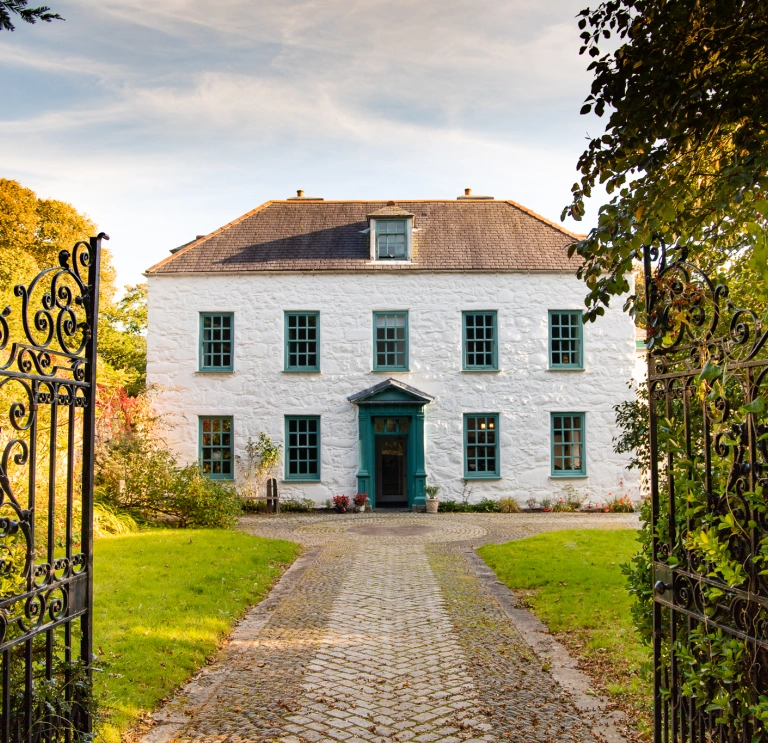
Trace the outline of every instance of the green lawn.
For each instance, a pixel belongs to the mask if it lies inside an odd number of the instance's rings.
[[[647,735],[652,699],[649,650],[639,642],[634,631],[630,611],[631,598],[626,589],[626,579],[620,569],[637,551],[636,532],[632,530],[599,531],[595,530],[571,530],[546,533],[500,545],[485,545],[478,552],[503,583],[513,590],[572,652],[580,656],[597,687],[626,709],[633,724]]]
[[[106,739],[119,740],[119,732],[132,724],[143,712],[150,711],[199,668],[215,650],[234,622],[250,606],[262,598],[287,565],[298,555],[299,547],[293,543],[259,538],[232,531],[216,530],[154,530],[150,532],[99,539],[95,544],[95,648],[99,660],[105,664],[104,672],[96,675],[97,692],[105,696],[113,712],[110,723],[103,732]]]

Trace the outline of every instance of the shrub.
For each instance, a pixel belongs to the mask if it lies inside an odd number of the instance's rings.
[[[498,501],[487,498],[483,498],[482,500],[475,504],[470,505],[470,509],[472,512],[483,513],[499,512],[499,506]]]
[[[519,513],[521,510],[519,505],[516,499],[511,497],[504,497],[499,499],[498,504],[498,511],[502,513]]]
[[[313,511],[315,506],[314,501],[308,498],[303,498],[301,499],[288,499],[284,501],[280,500],[280,510],[286,512],[309,512]]]
[[[236,456],[240,472],[238,491],[243,500],[258,498],[262,491],[268,479],[272,476],[278,465],[282,454],[282,445],[276,444],[263,431],[259,433],[256,442],[249,436],[245,449],[245,457]]]
[[[445,501],[440,503],[440,511],[450,513],[487,513],[498,512],[500,509],[498,501],[487,498],[484,498],[477,503],[473,504],[451,500]]]
[[[118,510],[103,502],[98,502],[94,504],[93,522],[94,536],[99,537],[110,535],[125,534],[138,531],[139,527],[135,519],[128,513]]]
[[[124,405],[113,411],[110,428],[103,427],[96,453],[96,481],[100,502],[114,512],[123,511],[137,520],[184,527],[228,527],[233,525],[241,510],[240,500],[232,486],[224,482],[212,480],[202,475],[197,464],[182,466],[178,464],[173,454],[165,448],[165,442],[154,433],[154,423],[148,403],[139,401],[129,407]]]
[[[447,513],[468,512],[472,509],[469,504],[452,500],[448,500],[440,503],[439,510]]]

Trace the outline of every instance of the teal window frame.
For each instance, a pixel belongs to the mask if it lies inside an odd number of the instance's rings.
[[[396,310],[391,311],[373,311],[373,371],[409,371],[409,315],[408,311]],[[391,339],[386,338],[382,339],[378,338],[378,332],[377,322],[378,318],[386,316],[404,316],[404,363],[401,365],[397,364],[391,365],[378,363],[379,357],[378,343],[398,343],[397,338]],[[397,357],[398,351],[391,352],[384,350],[385,357],[393,352]],[[387,330],[390,328],[383,328]]]
[[[407,220],[401,219],[377,219],[375,223],[376,260],[408,260],[408,227]],[[403,241],[403,255],[394,255],[389,253],[390,243],[390,238],[399,236],[402,235]],[[384,256],[382,255],[382,242],[386,248]],[[398,229],[394,230],[390,230],[390,226],[399,228],[402,227],[402,232]],[[391,242],[393,247],[398,241],[393,239]]]
[[[285,480],[296,482],[318,482],[321,478],[321,416],[303,416],[291,415],[285,417]],[[302,469],[301,464],[306,462],[308,471],[314,461],[316,472],[291,472],[292,464],[296,464],[296,470]],[[314,445],[311,444],[311,436],[316,436]],[[311,454],[311,449],[315,449],[314,458]],[[301,456],[302,452],[308,456]]]
[[[234,312],[200,312],[199,317],[199,372],[232,372],[234,368]],[[229,319],[229,341],[215,337],[216,327],[205,328],[207,320]],[[216,349],[215,344],[223,345],[229,342],[229,364],[206,364],[206,358],[209,354],[213,357],[226,355],[224,348]],[[206,331],[211,331],[211,338],[206,338]],[[224,330],[223,325],[217,330]],[[209,344],[211,348],[208,350]]]
[[[587,476],[586,421],[586,414],[575,412],[552,412],[550,416],[551,422],[550,430],[551,452],[551,477],[556,478],[582,478]],[[557,469],[558,460],[565,462],[577,458],[580,462],[580,468]],[[573,433],[576,429],[580,431],[580,438],[577,442],[573,440]],[[561,436],[567,433],[567,441],[564,437],[560,442],[555,440],[559,430]],[[577,456],[573,453],[572,447],[577,444],[580,448]],[[581,422],[578,427],[573,425],[573,419],[577,419]],[[558,426],[557,418],[561,419]]]
[[[206,477],[215,480],[234,480],[234,425],[232,416],[199,416],[198,454],[201,471]],[[219,426],[210,425],[206,431],[206,421]],[[217,463],[221,465],[219,473],[215,471]],[[225,467],[223,465],[228,463],[229,472],[224,472]],[[216,457],[216,452],[221,452],[221,457]],[[210,470],[206,471],[206,465],[210,465]]]
[[[549,338],[548,351],[549,368],[555,370],[583,370],[583,316],[581,310],[549,310],[548,317],[548,334]],[[553,361],[555,354],[560,354],[560,359],[564,353],[568,353],[570,358],[575,355],[575,360],[567,363]],[[562,343],[571,343],[576,341],[577,349],[575,353],[571,348],[564,352]],[[568,325],[564,326],[560,320],[561,316],[566,316],[570,319]],[[563,337],[563,327],[568,327],[568,337]],[[575,327],[576,335],[572,337],[571,332]],[[575,325],[571,320],[577,318]],[[557,324],[553,321],[558,317]]]
[[[284,311],[284,372],[320,372],[320,311]],[[291,357],[295,354],[299,356],[303,355],[310,356],[309,350],[291,352],[291,343],[309,343],[314,342],[297,338],[292,340],[290,323],[291,318],[315,318],[315,357],[316,363],[312,365],[291,364]],[[296,330],[302,331],[297,325]],[[307,326],[304,330],[310,330]]]
[[[464,479],[475,480],[501,479],[499,413],[464,413],[463,418],[463,445]],[[484,461],[487,468],[488,457],[487,453],[479,457],[477,451],[470,457],[470,449],[487,448],[491,445],[487,443],[487,439],[483,441],[479,440],[484,437],[481,433],[479,437],[477,431],[485,430],[487,435],[488,429],[479,429],[476,422],[474,428],[470,429],[470,420],[476,420],[485,419],[487,424],[488,420],[494,420],[494,441],[492,445],[495,450],[494,460],[496,467],[492,470],[487,469],[481,470],[470,470],[470,461],[477,463]],[[475,432],[474,441],[471,441],[473,431]]]
[[[498,371],[498,331],[497,310],[474,311],[474,310],[462,312],[463,343],[462,348],[462,370],[467,371]],[[478,327],[491,328],[492,335],[491,340],[492,345],[490,354],[486,351],[478,352],[476,346],[470,350],[470,344],[487,343],[489,339],[485,338],[478,340],[476,336]],[[470,318],[482,317],[493,319],[490,325],[468,327]],[[484,357],[483,361],[487,361],[489,354],[491,358],[490,363],[470,363],[469,359],[473,356],[476,362],[478,354]],[[474,338],[469,337],[474,334]]]

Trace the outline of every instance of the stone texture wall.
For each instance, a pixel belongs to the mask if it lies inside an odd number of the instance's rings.
[[[598,322],[584,326],[584,371],[549,371],[548,367],[548,309],[582,309],[585,286],[570,274],[467,274],[375,271],[368,274],[291,274],[208,276],[150,276],[149,282],[148,381],[160,389],[155,407],[169,425],[168,437],[183,460],[194,461],[198,454],[198,415],[231,415],[234,419],[236,455],[242,455],[247,439],[263,430],[276,442],[284,441],[284,415],[321,415],[322,481],[316,484],[282,484],[281,494],[309,497],[319,503],[338,493],[355,494],[358,459],[357,409],[346,398],[391,376],[436,397],[426,408],[426,467],[430,483],[442,486],[441,498],[515,496],[522,504],[530,497],[556,496],[568,482],[595,502],[628,491],[636,497],[636,475],[625,470],[626,458],[612,453],[612,439],[616,432],[612,406],[630,396],[626,383],[632,377],[636,360],[634,326],[617,301]],[[463,414],[468,411],[500,413],[501,479],[497,481],[463,481]],[[586,412],[587,479],[550,478],[550,412]],[[321,314],[321,373],[284,373],[283,311],[287,310],[318,310]],[[372,312],[376,310],[409,310],[410,373],[372,372]],[[235,372],[225,374],[198,373],[199,311],[230,311],[235,313]],[[499,372],[462,372],[462,310],[498,311]]]

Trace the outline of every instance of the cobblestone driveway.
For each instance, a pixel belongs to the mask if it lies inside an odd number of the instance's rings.
[[[543,531],[570,528],[624,528],[637,526],[634,516],[546,514],[375,514],[356,515],[249,517],[240,526],[251,533],[297,541],[313,549],[277,592],[243,621],[215,663],[203,672],[158,717],[162,724],[146,740],[266,741],[348,743],[498,741],[595,742],[590,716],[578,712],[567,695],[521,637],[513,623],[460,551],[488,542],[502,542]]]

